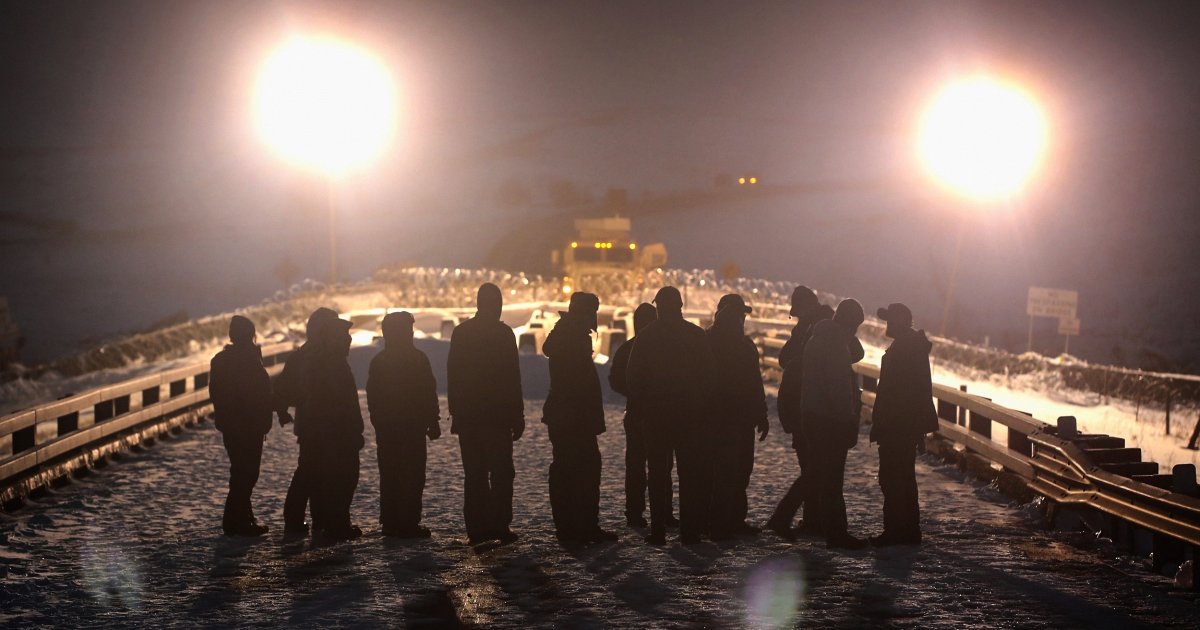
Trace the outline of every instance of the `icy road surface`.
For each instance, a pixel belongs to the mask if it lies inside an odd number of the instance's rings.
[[[568,553],[554,541],[546,485],[550,447],[538,418],[545,389],[544,359],[523,356],[530,428],[516,447],[515,530],[524,536],[517,544],[477,555],[465,545],[461,513],[461,471],[456,437],[448,435],[430,445],[425,524],[433,529],[433,539],[409,544],[380,537],[377,521],[378,481],[370,424],[353,515],[367,535],[356,542],[324,546],[281,536],[282,499],[296,459],[292,433],[274,429],[268,437],[254,506],[273,532],[262,540],[224,538],[219,526],[228,467],[218,434],[209,423],[102,469],[0,519],[0,626],[54,625],[59,627],[284,625],[652,627],[1137,627],[1142,626],[1193,627],[1200,611],[1195,596],[1171,591],[1167,580],[1142,571],[1129,559],[1070,546],[1067,535],[1039,530],[1031,509],[1012,506],[993,490],[965,481],[954,468],[924,458],[917,463],[926,543],[919,548],[833,552],[811,538],[791,545],[771,535],[720,545],[649,547],[623,523],[623,436],[618,405],[608,407],[608,432],[600,437],[604,457],[603,522],[621,534],[620,541]],[[759,444],[751,492],[751,521],[761,525],[795,473],[794,457],[776,423],[767,442]],[[848,461],[846,492],[852,530],[863,535],[879,533],[881,498],[875,476],[878,457],[863,437]],[[423,344],[435,366],[444,365],[443,344]],[[351,358],[360,372],[375,350],[361,347]]]

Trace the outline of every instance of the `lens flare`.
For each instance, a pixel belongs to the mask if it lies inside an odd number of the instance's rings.
[[[377,59],[356,45],[330,38],[297,38],[288,42],[268,58],[259,75],[256,91],[256,121],[265,141],[287,159],[332,175],[341,174],[375,159],[386,150],[395,132],[396,90],[388,69]]]
[[[986,201],[1014,194],[1027,182],[1039,166],[1046,144],[1046,122],[1040,108],[1027,93],[1011,84],[984,77],[976,77],[949,86],[935,98],[921,120],[919,136],[919,151],[922,162],[933,175],[956,191],[969,197]]]
[[[806,588],[803,565],[798,558],[773,558],[760,563],[751,569],[746,582],[746,627],[755,628],[795,628],[798,614],[803,603]]]

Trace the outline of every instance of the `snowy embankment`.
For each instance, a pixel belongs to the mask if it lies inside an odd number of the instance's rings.
[[[792,544],[770,534],[718,544],[647,546],[640,540],[645,531],[623,527],[624,436],[618,399],[606,391],[606,432],[599,437],[602,454],[601,522],[621,535],[617,542],[568,551],[555,542],[547,495],[547,471],[552,451],[539,415],[549,382],[545,359],[525,354],[521,358],[528,430],[515,447],[514,528],[522,537],[517,543],[476,556],[466,544],[462,521],[462,476],[457,437],[448,434],[430,444],[423,521],[433,532],[433,539],[406,543],[380,537],[377,523],[379,490],[374,436],[368,423],[359,484],[352,507],[352,518],[367,531],[361,540],[329,546],[280,535],[283,497],[297,457],[294,436],[277,427],[268,434],[254,503],[257,516],[273,529],[263,540],[230,539],[219,535],[228,465],[218,433],[206,424],[67,485],[18,512],[0,515],[0,626],[229,627],[233,626],[620,627],[911,627],[934,628],[1191,627],[1196,613],[1196,599],[1170,592],[1169,580],[1143,571],[1129,557],[1070,546],[1071,536],[1040,529],[1035,509],[1015,509],[997,492],[928,457],[917,461],[925,542],[922,546],[839,553],[808,537]],[[797,470],[788,439],[775,425],[766,442],[756,444],[756,464],[749,492],[750,522],[762,524]],[[847,462],[846,495],[852,532],[872,535],[882,528],[875,450],[862,437]],[[422,339],[418,346],[428,353],[444,392],[445,341]],[[377,345],[354,347],[350,358],[360,386]]]

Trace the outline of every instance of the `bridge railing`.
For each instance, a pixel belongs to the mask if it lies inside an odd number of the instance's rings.
[[[932,392],[939,419],[937,437],[956,445],[955,450],[983,459],[998,476],[1002,471],[1020,478],[1027,489],[1050,500],[1058,509],[1082,509],[1090,527],[1143,552],[1152,553],[1160,564],[1167,556],[1193,560],[1193,572],[1200,557],[1200,499],[1197,492],[1195,468],[1192,464],[1177,465],[1171,475],[1159,475],[1156,462],[1140,462],[1140,449],[1125,448],[1123,438],[1077,433],[1075,417],[1061,417],[1055,426],[1038,420],[1029,414],[999,405],[988,399],[956,388],[934,383]],[[767,378],[778,378],[782,371],[777,355],[789,336],[779,322],[759,323],[755,336]],[[863,380],[863,402],[869,414],[881,370],[875,365],[860,362],[853,367]]]
[[[0,417],[0,500],[8,502],[41,482],[27,483],[49,467],[62,467],[63,463],[101,445],[117,441],[190,411],[202,409],[208,404],[209,363],[203,362],[100,387],[26,410]],[[280,343],[262,347],[264,363],[272,374],[277,373],[294,348],[293,343]]]

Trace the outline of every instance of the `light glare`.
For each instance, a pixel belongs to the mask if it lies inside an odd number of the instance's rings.
[[[950,85],[937,97],[922,118],[918,144],[922,162],[932,174],[958,192],[979,200],[991,200],[1016,193],[1032,175],[1040,163],[1045,146],[1046,124],[1041,111],[1032,98],[1015,86],[981,77]]]
[[[284,156],[302,165],[335,175],[360,166],[382,154],[389,144],[395,131],[396,92],[391,76],[382,63],[362,49],[348,43],[328,38],[297,38],[290,41],[268,58],[262,69],[257,86],[256,113],[258,126],[268,144]]]

